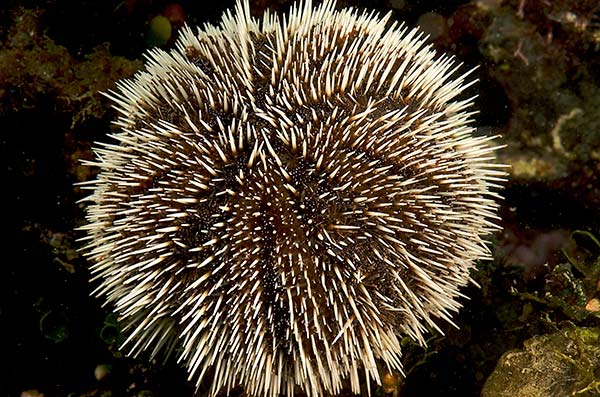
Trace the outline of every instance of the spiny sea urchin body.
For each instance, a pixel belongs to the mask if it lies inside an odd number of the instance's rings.
[[[388,24],[388,19],[347,9],[336,11],[332,0],[315,7],[308,1],[297,4],[284,19],[266,13],[260,22],[250,17],[248,4],[238,4],[234,13],[227,13],[218,27],[208,25],[196,34],[186,28],[173,51],[151,50],[144,71],[118,84],[118,90],[109,94],[119,113],[115,143],[96,147],[98,178],[90,183],[86,253],[99,286],[95,293],[106,298],[119,314],[128,338],[125,345],[133,355],[175,350],[197,385],[209,370],[212,374],[211,394],[241,385],[250,396],[292,395],[297,386],[310,397],[339,392],[347,384],[358,394],[360,379],[380,381],[378,368],[401,369],[399,335],[405,334],[422,344],[427,327],[436,327],[434,318],[449,320],[475,260],[490,257],[482,237],[496,229],[496,184],[504,174],[494,162],[492,138],[472,136],[470,100],[456,100],[467,85],[452,57],[437,56],[418,31]]]

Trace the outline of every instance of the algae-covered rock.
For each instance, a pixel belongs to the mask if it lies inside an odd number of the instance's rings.
[[[525,350],[512,350],[507,352],[502,356],[493,372],[487,380],[482,391],[482,397],[564,397],[568,396],[589,397],[600,395],[600,328],[569,328],[552,334],[534,337],[524,342]]]

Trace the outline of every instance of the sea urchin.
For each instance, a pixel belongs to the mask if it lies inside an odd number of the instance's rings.
[[[453,57],[437,56],[418,30],[408,30],[374,14],[360,14],[354,9],[336,10],[334,1],[326,1],[314,8],[309,0],[298,2],[284,18],[266,12],[261,21],[251,18],[248,2],[238,2],[234,13],[226,13],[219,27],[207,25],[196,34],[186,27],[172,52],[156,49],[148,52],[145,69],[108,94],[120,115],[116,123],[115,144],[101,144],[96,148],[98,177],[89,183],[85,251],[98,287],[93,294],[103,296],[120,316],[131,355],[147,351],[151,356],[174,350],[197,385],[210,370],[212,374],[211,394],[240,385],[252,396],[293,395],[295,386],[311,397],[339,393],[348,380],[353,392],[359,393],[361,380],[380,382],[379,367],[401,370],[399,335],[408,335],[421,344],[428,327],[437,328],[434,318],[449,320],[475,260],[490,257],[482,237],[496,229],[496,187],[505,175],[494,161],[493,137],[475,137],[471,126],[470,99],[456,99],[469,85]]]

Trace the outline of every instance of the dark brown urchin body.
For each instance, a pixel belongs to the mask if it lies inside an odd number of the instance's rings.
[[[226,14],[220,27],[207,26],[196,35],[186,28],[174,51],[151,50],[145,70],[110,94],[119,112],[117,144],[97,147],[99,177],[90,183],[86,252],[99,285],[95,293],[105,297],[119,312],[132,354],[180,348],[179,357],[198,384],[209,367],[215,371],[211,393],[241,384],[250,395],[292,395],[295,384],[310,396],[339,392],[348,378],[353,391],[359,392],[359,372],[379,382],[378,363],[393,369],[401,369],[399,334],[407,334],[422,344],[427,325],[435,327],[435,316],[450,321],[450,312],[458,309],[459,288],[467,283],[474,260],[489,257],[482,237],[495,229],[496,195],[489,190],[504,176],[494,161],[491,138],[472,137],[468,101],[453,100],[464,90],[464,76],[453,76],[457,66],[452,58],[436,57],[418,31],[386,26],[387,18],[358,14],[352,9],[337,11],[329,0],[314,9],[309,0],[296,6],[282,24],[276,16],[265,15],[261,23],[250,18],[248,4],[238,4],[234,15]]]

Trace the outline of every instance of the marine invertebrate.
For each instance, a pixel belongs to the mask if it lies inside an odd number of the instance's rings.
[[[218,27],[207,25],[196,34],[185,28],[173,51],[150,50],[144,71],[118,84],[118,90],[109,94],[121,116],[116,120],[115,144],[102,144],[95,149],[100,174],[90,184],[86,252],[99,285],[95,292],[115,307],[129,336],[125,344],[133,355],[147,350],[152,355],[178,348],[178,356],[197,385],[208,371],[214,371],[211,393],[242,385],[249,395],[292,395],[296,386],[311,396],[340,392],[346,381],[358,393],[361,376],[379,383],[378,363],[393,369],[401,369],[399,335],[403,332],[422,344],[427,326],[436,327],[435,317],[450,321],[451,312],[458,309],[459,288],[467,283],[474,260],[490,256],[482,237],[495,229],[496,195],[492,190],[504,174],[494,163],[492,138],[472,136],[470,100],[455,99],[468,85],[452,57],[437,57],[418,31],[387,24],[388,18],[349,9],[337,10],[332,0],[315,7],[308,1],[297,3],[285,18],[266,13],[261,22],[250,17],[248,3],[238,3],[234,13],[227,13]]]

